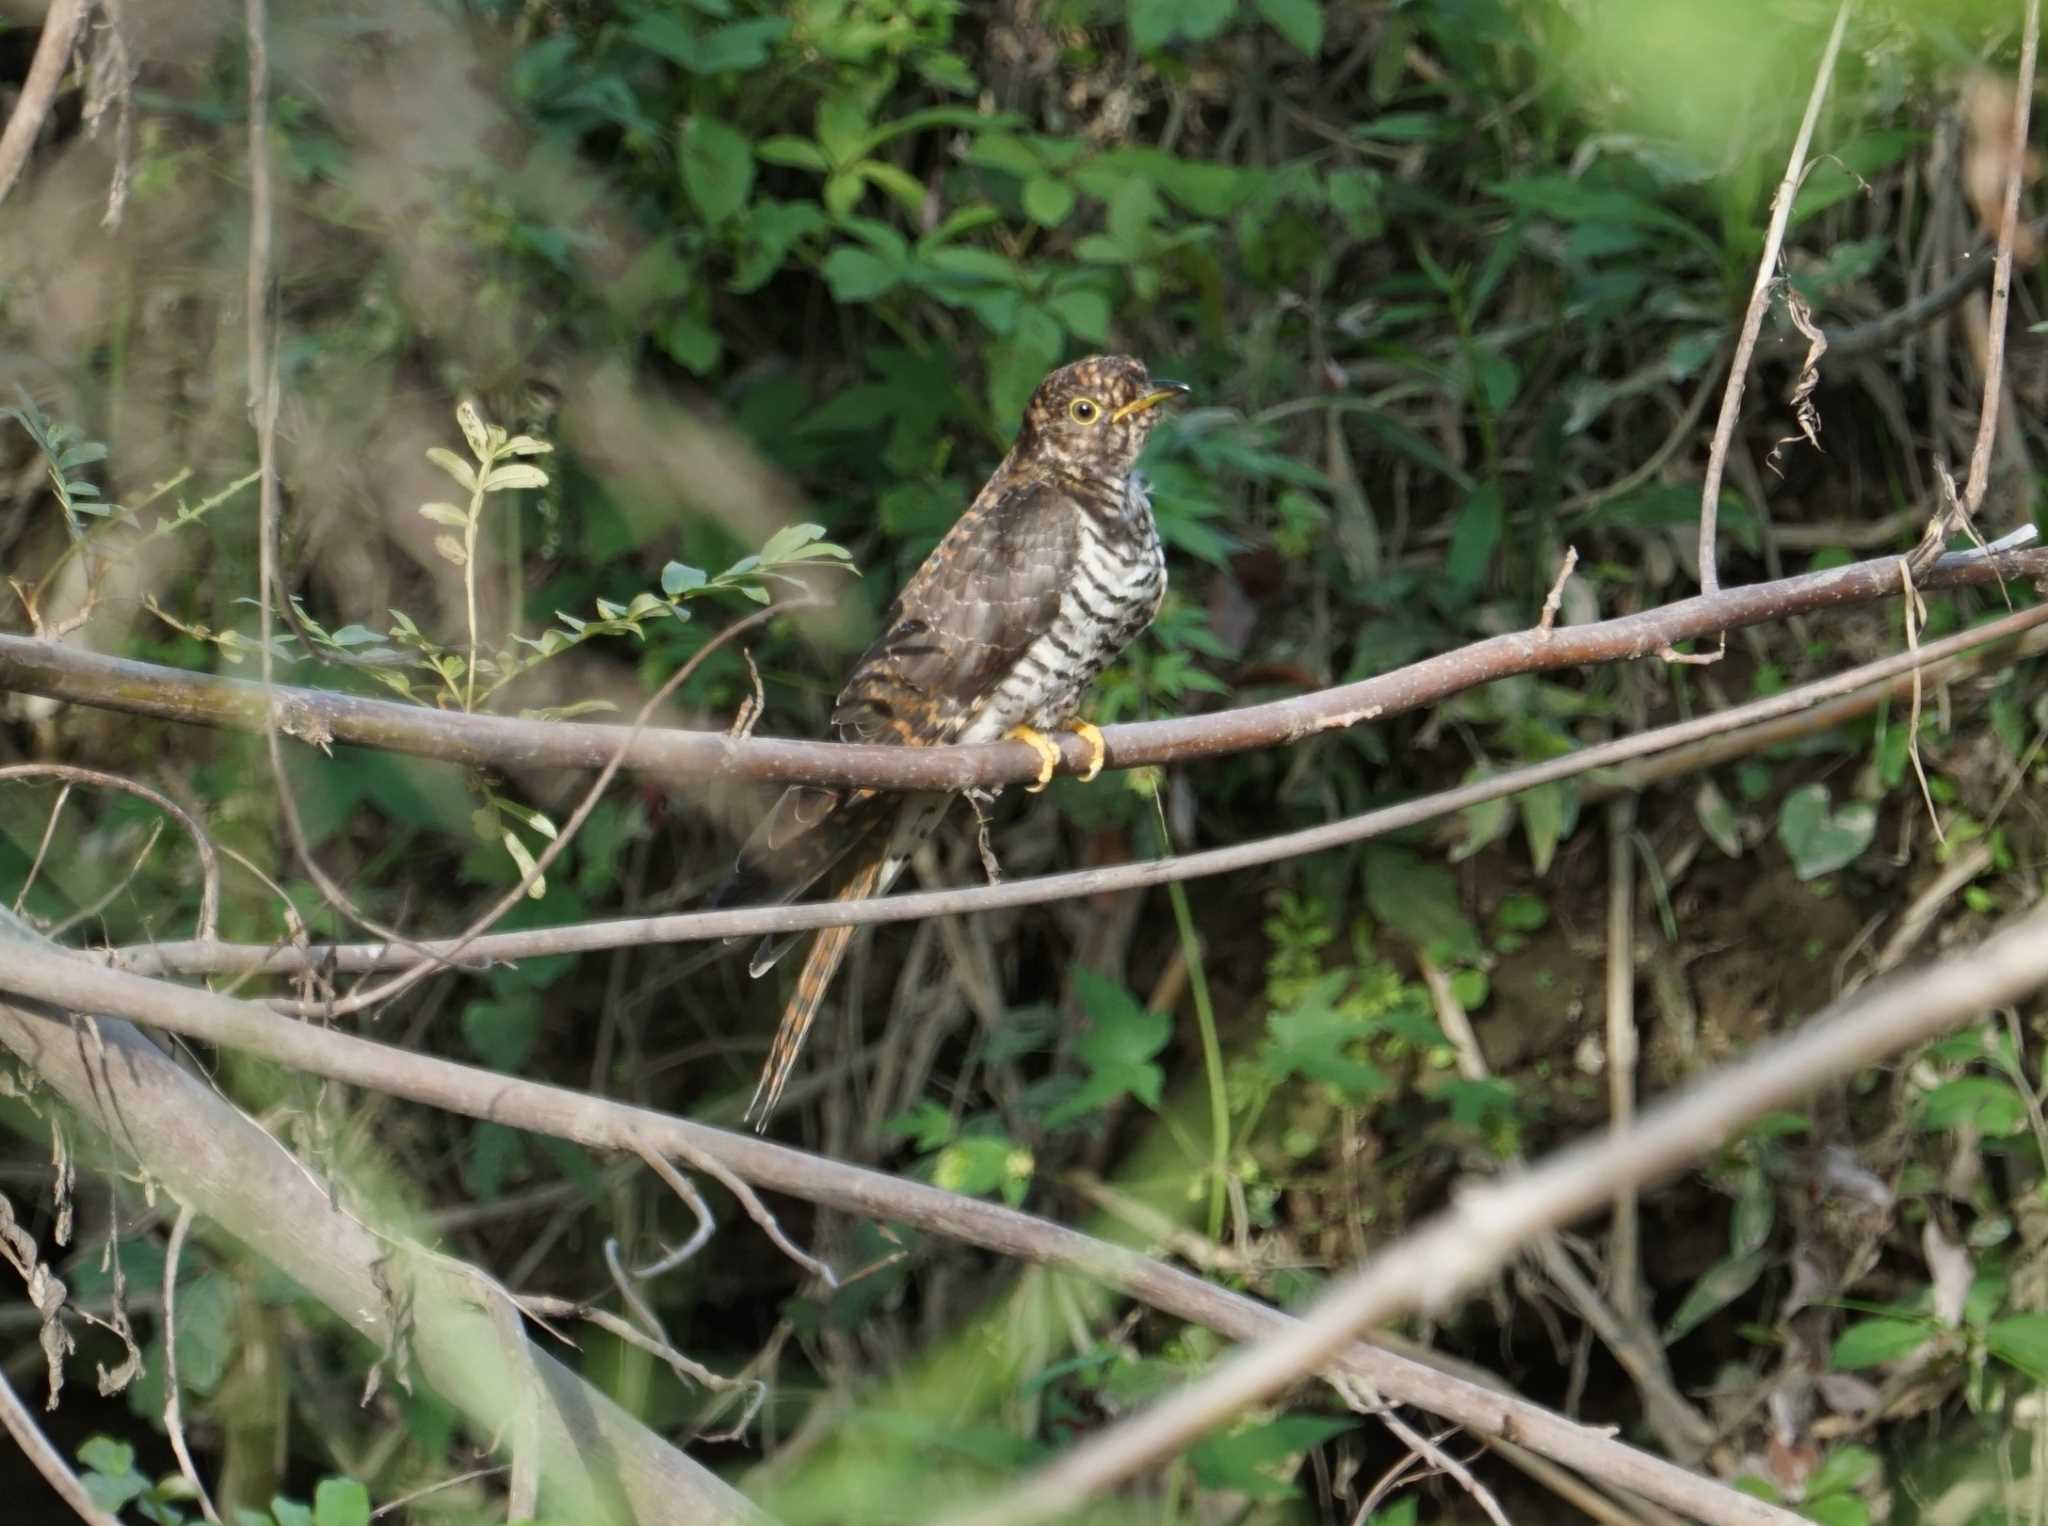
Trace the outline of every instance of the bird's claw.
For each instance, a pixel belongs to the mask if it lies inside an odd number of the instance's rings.
[[[1019,725],[1008,734],[1008,739],[1024,742],[1036,752],[1040,760],[1040,766],[1034,782],[1028,788],[1028,793],[1039,793],[1045,789],[1054,775],[1061,758],[1057,743],[1032,727]]]
[[[1079,776],[1080,783],[1089,783],[1096,779],[1103,769],[1106,759],[1106,743],[1100,728],[1088,721],[1076,719],[1068,722],[1066,728],[1081,738],[1089,749],[1089,761]]]

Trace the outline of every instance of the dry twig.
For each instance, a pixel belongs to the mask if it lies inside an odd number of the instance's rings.
[[[1705,594],[1720,588],[1717,567],[1717,511],[1721,483],[1739,415],[1751,358],[1776,278],[1784,236],[1805,168],[1820,110],[1827,93],[1846,28],[1852,0],[1841,0],[1810,93],[1785,173],[1772,200],[1772,212],[1751,293],[1733,355],[1707,463],[1702,493],[1698,545],[1700,585]]]

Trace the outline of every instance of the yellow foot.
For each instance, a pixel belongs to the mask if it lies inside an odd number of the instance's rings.
[[[1106,758],[1106,746],[1101,729],[1086,720],[1074,719],[1067,722],[1065,728],[1080,737],[1087,745],[1090,751],[1089,762],[1079,777],[1082,783],[1092,782],[1102,771]]]
[[[1043,791],[1052,778],[1061,758],[1057,744],[1040,732],[1028,726],[1020,725],[1009,731],[1006,739],[1021,741],[1030,746],[1039,756],[1040,766],[1034,783],[1028,787],[1028,792],[1035,793]]]

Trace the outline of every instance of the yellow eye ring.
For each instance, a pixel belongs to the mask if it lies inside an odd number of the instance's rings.
[[[1091,398],[1081,397],[1073,400],[1069,406],[1070,418],[1083,425],[1091,425],[1099,421],[1102,414],[1101,405]]]

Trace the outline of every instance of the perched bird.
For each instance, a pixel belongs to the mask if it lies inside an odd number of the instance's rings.
[[[1013,447],[969,507],[907,583],[837,698],[831,722],[841,741],[927,746],[1022,739],[1043,758],[1034,791],[1049,782],[1060,754],[1045,732],[1066,726],[1090,741],[1094,757],[1083,777],[1092,781],[1104,761],[1101,733],[1075,716],[1085,689],[1153,619],[1165,594],[1165,563],[1143,479],[1133,469],[1164,403],[1189,390],[1180,384],[1154,382],[1141,362],[1125,356],[1096,356],[1056,369],[1034,390]],[[787,789],[741,850],[733,873],[712,897],[714,906],[792,899],[837,868],[836,899],[883,894],[950,806],[952,796],[798,786]],[[816,934],[747,1115],[759,1127],[773,1109],[854,929],[842,926]],[[791,941],[769,939],[756,951],[750,973],[765,974]]]

